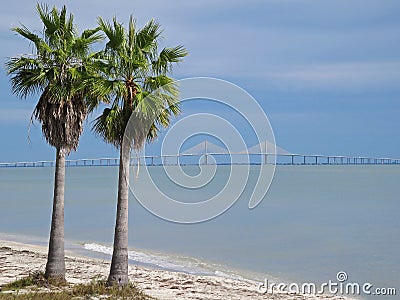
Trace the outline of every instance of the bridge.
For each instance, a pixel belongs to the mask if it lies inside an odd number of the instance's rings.
[[[230,163],[216,162],[210,159],[210,157],[227,156],[225,153],[208,153],[201,156],[194,154],[166,155],[131,157],[131,165],[134,166],[140,164],[150,166],[175,165],[199,165],[197,164],[206,165],[216,164],[219,165],[227,165],[231,164],[235,165],[244,164],[259,165],[263,163],[271,164],[269,159],[274,156],[276,157],[276,165],[400,165],[400,159],[388,158],[355,157],[341,156],[310,155],[296,154],[275,154],[269,153],[249,154],[249,156],[259,156],[258,161],[247,163],[242,163],[238,162]],[[90,158],[86,159],[66,160],[66,167],[111,166],[119,166],[119,158]],[[35,162],[14,162],[0,163],[0,168],[42,167],[55,167],[55,161],[37,161]],[[191,158],[198,162],[190,162],[182,163],[181,160],[185,158]],[[242,155],[244,154],[229,154],[232,156]]]
[[[198,147],[200,144],[193,147],[182,153],[171,155],[152,155],[131,156],[131,165],[134,166],[139,164],[150,166],[175,165],[209,165],[213,164],[222,165],[235,165],[246,164],[257,165],[266,164],[289,165],[400,165],[400,158],[387,158],[359,157],[327,155],[294,154],[278,147],[275,153],[265,151],[271,146],[266,142],[262,145],[257,145],[244,151],[233,153],[229,153],[223,148],[206,141],[201,143],[204,148],[202,149]],[[66,167],[72,167],[107,166],[119,166],[119,158],[89,158],[83,159],[66,160]],[[40,167],[55,167],[55,161],[37,161],[35,162],[12,162],[0,163],[0,168]],[[218,152],[210,152],[213,150],[218,150]]]
[[[293,154],[284,149],[277,146],[275,152],[268,152],[274,145],[267,141],[261,143],[243,151],[231,153],[224,148],[208,141],[204,141],[189,149],[179,154],[165,155],[152,155],[131,156],[131,165],[138,165],[138,164],[150,166],[175,165],[209,165],[213,164],[222,165],[231,165],[248,164],[255,165],[266,164],[289,165],[400,165],[400,158],[383,158],[342,156],[334,155]],[[85,159],[66,160],[66,167],[106,166],[119,166],[119,158],[89,158]],[[56,161],[37,161],[35,162],[14,162],[0,163],[0,168],[39,167],[54,167]]]

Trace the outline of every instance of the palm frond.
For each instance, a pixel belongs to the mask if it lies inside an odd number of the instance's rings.
[[[129,20],[128,31],[128,44],[131,52],[132,51],[133,51],[134,46],[135,48],[136,32],[136,22],[132,15],[131,15]]]
[[[41,40],[38,35],[31,32],[28,28],[23,25],[22,25],[19,27],[12,28],[12,32],[13,31],[17,33],[27,39],[34,43],[37,48],[41,41]]]
[[[54,19],[55,9],[55,7],[51,13],[50,14],[48,6],[44,4],[37,4],[37,11],[42,22],[45,28],[45,35],[50,36],[54,34],[58,28],[58,27]]]
[[[122,47],[125,41],[125,35],[123,26],[117,22],[116,18],[113,19],[113,23],[107,22],[109,21],[104,21],[100,16],[98,19],[98,23],[100,28],[105,34],[107,36],[108,40],[106,47],[108,50],[112,50],[116,51]]]
[[[137,32],[136,37],[138,47],[144,52],[149,52],[153,49],[152,48],[157,46],[157,41],[160,36],[162,32],[160,28],[160,25],[154,20],[150,20],[146,25]]]
[[[119,147],[121,145],[125,128],[122,123],[123,119],[121,109],[117,106],[112,106],[114,107],[104,109],[102,114],[93,121],[93,126],[92,128],[94,132],[100,136],[107,142],[112,144],[116,147]]]
[[[165,48],[161,51],[157,60],[153,61],[152,66],[155,73],[158,74],[170,73],[171,72],[171,68],[173,63],[177,63],[182,61],[184,57],[188,55],[188,51],[182,46],[180,45],[173,48]]]

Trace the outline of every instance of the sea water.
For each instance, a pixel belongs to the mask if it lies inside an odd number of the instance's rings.
[[[190,273],[239,277],[260,281],[267,279],[274,281],[323,283],[329,280],[337,281],[336,276],[339,271],[347,273],[349,282],[370,283],[375,287],[395,287],[400,293],[400,167],[387,165],[341,166],[277,166],[274,179],[266,198],[253,210],[248,209],[248,201],[255,183],[251,175],[260,166],[250,166],[250,178],[244,192],[235,204],[223,214],[211,220],[195,224],[179,224],[167,221],[155,216],[144,208],[130,194],[129,227],[130,263]],[[65,204],[65,233],[67,248],[82,254],[106,258],[110,258],[115,220],[118,167],[71,167],[66,169]],[[0,237],[46,245],[49,232],[52,200],[54,168],[1,168],[0,173]],[[193,201],[202,201],[224,186],[228,166],[218,166],[211,190],[204,193],[200,190],[180,191],[167,180],[162,179],[163,167],[149,167],[152,174],[159,180],[158,184],[171,198],[182,196]],[[185,171],[195,174],[199,169],[195,166],[188,166]]]

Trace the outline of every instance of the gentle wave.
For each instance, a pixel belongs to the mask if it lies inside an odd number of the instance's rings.
[[[215,271],[215,275],[219,277],[222,277],[230,279],[243,281],[250,282],[254,282],[251,280],[249,280],[239,275],[233,274],[229,274],[225,272],[220,271],[216,270],[218,271]]]
[[[216,276],[236,280],[251,282],[253,281],[228,271],[223,271],[216,269],[217,266],[203,262],[198,259],[184,256],[170,256],[159,254],[151,254],[132,250],[128,250],[128,258],[133,261],[141,264],[150,265],[155,267],[172,271],[188,273],[189,274],[199,275]],[[87,250],[105,254],[112,255],[113,249],[112,247],[95,243],[84,243],[84,249]]]
[[[158,254],[150,254],[132,250],[128,250],[128,258],[133,261],[144,264],[151,265],[156,267],[173,271],[183,272],[191,274],[202,275],[216,275],[216,273],[211,271],[204,267],[204,263],[196,259],[185,257],[175,257]],[[88,243],[84,245],[84,249],[105,254],[112,255],[113,248],[111,246],[107,246],[95,243]]]

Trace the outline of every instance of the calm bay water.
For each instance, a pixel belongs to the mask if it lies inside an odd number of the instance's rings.
[[[254,184],[251,180],[241,198],[225,213],[211,221],[189,225],[177,224],[165,221],[149,213],[132,197],[130,204],[130,230],[131,262],[194,273],[217,274],[234,274],[251,279],[261,280],[265,278],[288,281],[320,283],[336,279],[337,272],[346,271],[351,282],[370,282],[376,287],[395,287],[400,294],[400,189],[400,168],[396,166],[277,166],[276,174],[269,192],[262,203],[252,211],[247,208],[249,195]],[[114,167],[67,168],[65,203],[65,234],[69,248],[87,255],[108,257],[113,236],[118,169]],[[11,237],[18,240],[46,244],[49,231],[52,199],[53,168],[19,168],[15,169],[0,169],[0,238]],[[168,194],[174,195],[177,191],[165,181],[160,183]],[[224,181],[224,167],[223,167],[218,169],[216,180]],[[150,167],[152,173],[162,172],[161,167]],[[191,192],[194,198],[202,192]],[[255,171],[258,166],[250,166]],[[218,181],[214,188],[219,189]]]

